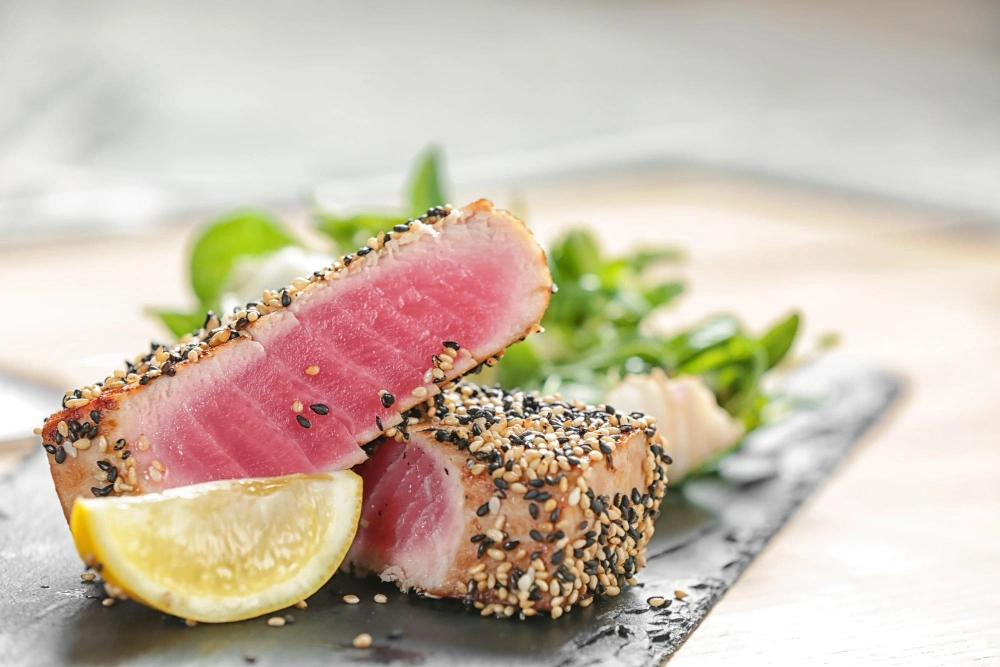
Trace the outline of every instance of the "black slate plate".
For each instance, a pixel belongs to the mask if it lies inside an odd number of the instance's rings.
[[[187,628],[181,622],[129,601],[107,609],[100,605],[102,586],[79,581],[82,569],[57,503],[41,448],[0,484],[0,658],[3,665],[112,664],[145,665],[214,664],[335,664],[343,662],[484,665],[510,660],[519,665],[575,666],[600,664],[655,665],[667,658],[685,639],[807,495],[816,487],[899,394],[900,382],[885,373],[824,364],[803,369],[790,376],[784,390],[809,405],[781,423],[755,432],[741,452],[725,460],[724,476],[697,480],[668,495],[637,587],[556,620],[538,617],[524,621],[481,618],[455,601],[421,599],[375,581],[359,581],[341,573],[310,600],[308,610],[289,610],[295,624],[273,629],[260,619],[233,624]],[[371,649],[353,649],[350,640],[362,631],[376,638]],[[654,610],[645,601],[653,595],[668,597],[670,604]],[[340,601],[345,592],[360,595],[362,604],[351,606]],[[385,592],[390,602],[381,606],[371,600],[375,592]],[[392,630],[401,630],[402,638],[388,638]],[[675,589],[689,594],[675,600]]]

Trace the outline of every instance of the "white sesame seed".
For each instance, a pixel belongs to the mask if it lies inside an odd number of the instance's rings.
[[[285,626],[286,622],[285,618],[278,616],[273,616],[267,619],[267,625],[273,627],[280,627]]]
[[[139,436],[137,446],[140,451],[145,451],[149,448],[149,444],[148,440],[144,434]]]
[[[657,596],[658,597],[652,597],[647,600],[648,604],[652,607],[657,608],[663,606],[666,602],[665,598]]]
[[[155,482],[158,482],[162,481],[162,473],[151,465],[148,469],[147,473],[150,479],[151,479]]]
[[[370,647],[373,643],[373,639],[371,635],[367,633],[362,633],[353,638],[352,645],[356,648],[362,649]]]
[[[357,604],[360,602],[360,598],[357,596],[352,594],[348,594],[343,596],[343,602],[350,604]]]
[[[34,435],[41,435],[42,433],[42,428],[40,427],[35,427],[33,430]]]
[[[303,411],[303,406],[302,401],[296,400],[292,403],[291,407],[294,412],[299,413]]]
[[[411,392],[413,396],[420,398],[426,397],[428,392],[426,388],[421,386],[416,388]]]
[[[163,464],[158,460],[153,460],[151,463],[152,467],[159,471],[161,473],[165,471],[165,468]]]
[[[80,575],[81,580],[86,581],[92,581],[96,578],[96,574],[92,572],[85,572]]]
[[[379,593],[374,595],[374,601],[380,604],[384,604],[388,602],[388,597],[383,594]]]
[[[185,619],[185,625],[188,627],[194,627],[198,625],[198,621],[191,619]]]
[[[313,376],[317,375],[319,373],[320,369],[318,365],[313,364],[307,367],[304,372],[308,375]]]
[[[102,605],[105,607],[110,607],[114,605],[115,603],[115,598],[109,597],[102,599]]]
[[[675,590],[674,592],[674,596],[678,599],[683,599],[687,597],[688,593],[682,590]]]
[[[499,512],[500,506],[500,500],[496,496],[492,496],[488,502],[488,505],[490,513],[495,515]]]
[[[297,602],[296,602],[294,606],[299,609],[305,609],[309,606],[306,600],[301,600]]]
[[[57,425],[57,431],[64,437],[68,437],[69,433],[68,424],[64,421],[60,421]]]

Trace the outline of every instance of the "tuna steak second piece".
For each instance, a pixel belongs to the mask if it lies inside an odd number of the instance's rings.
[[[41,431],[56,487],[67,516],[77,495],[137,494],[210,480],[346,469],[367,458],[361,446],[383,433],[394,434],[405,412],[439,392],[440,385],[491,361],[511,344],[536,329],[553,287],[543,254],[521,221],[481,200],[463,209],[439,208],[370,240],[368,245],[308,277],[272,292],[222,320],[210,314],[203,329],[170,348],[156,347],[104,381],[66,394],[63,410],[50,417]]]
[[[608,405],[592,407],[555,398],[482,387],[462,381],[413,412],[420,414],[408,428],[408,440],[398,436],[377,445],[370,459],[356,469],[364,478],[364,500],[359,530],[345,564],[357,574],[373,574],[434,596],[460,598],[474,605],[484,615],[529,616],[545,610],[557,618],[573,605],[588,606],[595,595],[617,595],[645,564],[645,552],[666,486],[667,457],[653,419],[640,413],[620,414]]]

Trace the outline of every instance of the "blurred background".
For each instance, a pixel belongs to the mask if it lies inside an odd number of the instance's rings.
[[[459,186],[495,185],[622,168],[699,167],[770,177],[952,211],[977,220],[1000,218],[1000,6],[990,0],[790,1],[487,2],[447,0],[421,3],[287,1],[142,3],[102,0],[83,3],[3,0],[0,14],[0,244],[136,229],[246,203],[286,205],[318,196],[328,201],[395,196],[410,158],[431,141],[446,148],[452,177]]]

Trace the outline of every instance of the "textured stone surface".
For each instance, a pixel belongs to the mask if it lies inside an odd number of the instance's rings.
[[[742,451],[725,461],[724,476],[697,480],[669,494],[639,586],[558,619],[535,618],[524,622],[480,618],[453,601],[420,599],[376,582],[356,581],[341,573],[311,599],[307,610],[290,609],[295,624],[272,629],[261,619],[226,625],[186,628],[181,622],[129,601],[106,609],[99,604],[101,586],[79,581],[81,567],[58,506],[43,456],[37,452],[0,484],[0,654],[5,665],[104,664],[160,665],[195,664],[243,664],[248,654],[260,665],[329,664],[339,661],[485,665],[508,659],[518,664],[569,667],[604,664],[656,665],[675,651],[805,497],[814,490],[895,398],[901,386],[895,378],[878,372],[829,366],[815,366],[794,373],[785,390],[803,406],[788,420],[753,434]],[[364,631],[375,638],[372,649],[352,649],[351,638]],[[348,606],[339,600],[345,592],[360,595],[362,604]],[[646,599],[663,595],[670,604],[650,609]],[[381,606],[371,600],[376,591],[386,593],[390,602]],[[675,599],[674,590],[686,591],[687,597]],[[401,638],[388,638],[397,629],[402,631]]]

